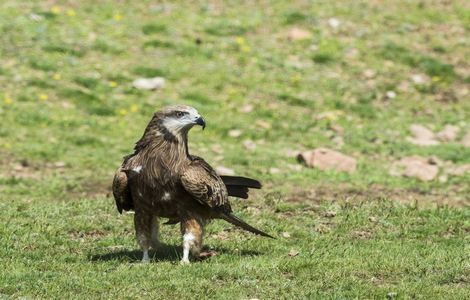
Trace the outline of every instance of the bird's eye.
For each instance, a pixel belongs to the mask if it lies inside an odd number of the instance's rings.
[[[178,111],[176,113],[176,117],[180,118],[184,116],[184,112]]]

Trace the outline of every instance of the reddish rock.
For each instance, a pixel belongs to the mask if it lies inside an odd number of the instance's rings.
[[[407,140],[412,143],[417,145],[424,146],[428,146],[435,145],[439,144],[439,142],[435,140],[435,136],[433,132],[427,128],[421,125],[417,124],[412,124],[410,127],[410,131],[412,135],[412,137],[408,137]]]
[[[459,127],[451,125],[445,125],[445,127],[440,132],[436,134],[437,139],[444,142],[450,142],[455,140],[460,129]]]
[[[303,40],[310,39],[312,36],[311,32],[304,29],[299,28],[295,27],[290,30],[288,34],[288,39],[295,41],[299,40]]]
[[[464,165],[449,167],[446,171],[447,174],[457,176],[461,176],[467,173],[470,173],[470,164],[464,164]]]
[[[468,131],[462,139],[460,143],[466,147],[470,148],[470,131]]]
[[[391,175],[400,175],[408,177],[414,177],[419,179],[423,181],[430,181],[436,178],[440,168],[429,159],[423,157],[417,156],[411,156],[409,157],[405,157],[395,163],[391,171]]]
[[[356,170],[357,162],[355,158],[348,156],[336,151],[330,149],[324,148],[316,148],[318,149],[303,152],[298,155],[298,160],[306,165],[306,166],[320,169],[321,170],[330,170],[341,171],[351,173]]]

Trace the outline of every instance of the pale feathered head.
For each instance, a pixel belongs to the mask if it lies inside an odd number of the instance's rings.
[[[195,108],[189,106],[183,105],[175,105],[166,107],[160,111],[155,114],[160,121],[161,126],[162,126],[174,135],[180,135],[186,133],[195,125],[200,125],[204,129],[206,124],[204,120]]]

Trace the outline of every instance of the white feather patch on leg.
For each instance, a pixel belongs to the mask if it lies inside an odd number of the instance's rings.
[[[194,234],[190,233],[186,233],[183,237],[183,257],[181,261],[182,264],[189,264],[189,254],[191,246],[194,244],[195,238]]]

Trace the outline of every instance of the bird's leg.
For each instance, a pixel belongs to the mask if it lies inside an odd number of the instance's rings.
[[[189,218],[181,221],[181,232],[183,236],[183,257],[181,261],[182,264],[189,264],[189,251],[193,256],[198,257],[202,246],[203,226],[203,222],[195,218]]]
[[[150,261],[148,251],[150,247],[151,243],[152,227],[153,223],[152,221],[154,217],[150,214],[142,212],[136,210],[134,217],[134,221],[136,233],[137,240],[143,252],[142,263],[146,263]]]
[[[152,219],[151,230],[151,246],[155,251],[160,246],[159,237],[159,221],[157,217],[155,215]]]

